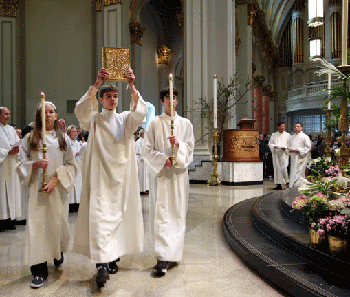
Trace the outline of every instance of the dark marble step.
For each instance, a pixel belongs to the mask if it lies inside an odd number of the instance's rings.
[[[338,284],[335,279],[330,279],[326,273],[320,273],[320,269],[316,266],[311,264],[270,239],[254,224],[254,218],[252,208],[256,199],[253,198],[242,202],[231,207],[226,213],[223,219],[223,228],[225,237],[232,250],[245,262],[253,269],[263,276],[267,280],[287,294],[293,296],[350,296],[350,290],[347,282],[341,281]],[[274,210],[279,211],[276,206]],[[293,231],[298,233],[298,230]]]
[[[345,282],[350,284],[350,273],[343,273],[350,270],[349,255],[345,254],[342,258],[333,257],[328,251],[328,247],[314,248],[310,243],[309,230],[308,226],[301,223],[302,216],[296,211],[290,212],[291,208],[287,201],[293,200],[295,196],[295,190],[289,190],[281,192],[268,194],[257,199],[253,204],[254,221],[258,228],[267,236],[277,243],[300,257],[304,260],[316,266],[330,277],[337,279],[341,279]]]

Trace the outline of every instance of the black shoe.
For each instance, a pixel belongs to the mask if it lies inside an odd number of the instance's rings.
[[[157,264],[154,266],[153,275],[157,277],[161,277],[165,275],[167,271],[168,267],[168,261],[163,261],[157,260]]]
[[[282,186],[279,184],[273,189],[276,190],[282,190]]]
[[[109,262],[107,268],[107,272],[110,274],[116,274],[118,271],[117,261],[118,263],[120,260],[120,258],[116,259],[115,261]]]
[[[40,276],[35,276],[31,283],[31,287],[34,288],[39,288],[43,286],[44,278]]]
[[[110,279],[109,275],[107,271],[107,267],[105,266],[99,266],[98,268],[98,272],[96,278],[96,282],[99,288],[104,287],[104,284]]]
[[[59,267],[63,264],[64,260],[63,252],[61,252],[61,259],[59,260],[58,261],[55,257],[54,260],[54,264],[57,269]]]

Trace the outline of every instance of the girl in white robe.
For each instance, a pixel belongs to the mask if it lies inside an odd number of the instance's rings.
[[[25,239],[24,264],[31,265],[31,271],[34,278],[30,286],[36,288],[41,287],[48,274],[47,267],[47,261],[54,259],[55,266],[60,266],[63,262],[63,253],[67,251],[70,238],[68,224],[68,206],[69,202],[67,195],[70,190],[73,186],[77,172],[75,157],[68,138],[59,128],[57,122],[57,114],[55,106],[51,102],[46,102],[45,106],[46,128],[46,144],[48,149],[45,160],[43,158],[42,149],[41,116],[41,102],[38,106],[36,113],[35,129],[25,137],[23,146],[20,149],[20,161],[16,168],[23,186],[29,186],[28,211]],[[42,189],[46,192],[38,191],[42,188],[43,176],[43,168],[46,168],[46,177],[47,185]]]
[[[73,149],[76,160],[78,167],[78,171],[74,186],[69,195],[70,197],[69,208],[69,212],[77,212],[79,207],[81,192],[82,186],[82,182],[81,161],[82,159],[80,150],[82,146],[80,142],[76,140],[77,134],[78,136],[77,128],[76,126],[70,125],[67,129],[67,135],[69,136],[72,149]]]

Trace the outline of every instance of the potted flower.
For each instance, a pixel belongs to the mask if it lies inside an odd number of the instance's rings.
[[[323,233],[323,231],[327,233],[328,242],[330,251],[333,256],[338,256],[346,250],[347,246],[347,238],[349,226],[349,217],[346,215],[336,215],[331,217],[322,218],[318,220],[319,225],[319,229],[318,234]]]

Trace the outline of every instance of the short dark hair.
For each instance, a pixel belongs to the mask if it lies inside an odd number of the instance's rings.
[[[170,90],[169,87],[167,87],[163,88],[160,92],[160,99],[163,103],[164,101],[164,97],[165,97],[170,94]],[[173,95],[178,96],[178,91],[174,86],[173,91]]]
[[[295,125],[300,124],[301,126],[302,128],[303,126],[304,125],[300,122],[296,122]]]
[[[112,91],[117,91],[115,92],[119,93],[119,91],[117,87],[113,85],[103,85],[100,89],[99,93],[99,97],[102,98],[103,98],[104,93]]]
[[[277,127],[282,126],[280,125],[285,124],[285,122],[281,121],[277,123]]]

